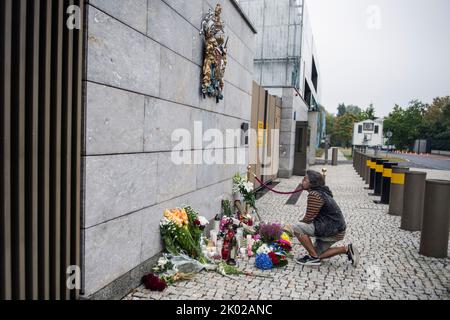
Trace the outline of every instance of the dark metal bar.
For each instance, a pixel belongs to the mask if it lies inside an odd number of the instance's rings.
[[[0,111],[1,138],[0,143],[1,150],[0,163],[0,247],[1,251],[0,258],[0,299],[9,301],[12,297],[12,290],[11,249],[11,73],[12,13],[12,0],[3,0],[0,4],[0,77],[1,81],[0,88],[0,103],[2,107]]]
[[[83,46],[84,34],[83,30],[74,30],[74,75],[73,98],[74,111],[73,122],[74,137],[72,147],[72,181],[73,185],[72,194],[72,220],[71,225],[72,229],[71,236],[71,264],[81,268],[80,253],[81,237],[80,239],[81,225],[81,163],[82,109],[83,86],[82,88],[84,47]],[[83,0],[76,0],[74,4],[79,6],[82,17],[79,18],[84,22],[84,12],[85,8]],[[79,299],[80,289],[72,290],[71,299]]]
[[[41,17],[41,34],[40,38],[41,44],[40,64],[41,68],[40,73],[40,83],[42,86],[39,97],[40,106],[39,123],[40,130],[39,137],[39,251],[39,298],[48,300],[50,296],[50,216],[50,127],[51,79],[52,21],[52,0],[42,0]]]
[[[25,203],[26,245],[26,298],[34,300],[38,298],[38,197],[37,193],[38,187],[38,127],[39,113],[38,114],[39,101],[39,33],[40,1],[32,1],[28,3],[27,12],[27,33],[26,74],[26,113],[25,111],[26,125],[25,177],[26,199]]]
[[[51,155],[50,160],[51,176],[51,198],[50,223],[51,229],[50,233],[51,237],[50,242],[50,294],[51,299],[58,300],[61,298],[61,285],[60,281],[61,269],[60,263],[61,259],[61,164],[61,120],[62,98],[62,47],[63,43],[64,13],[64,8],[62,0],[54,1],[53,13],[54,24],[52,28],[52,72],[51,109]]]
[[[63,28],[63,55],[64,59],[63,66],[63,79],[64,83],[62,97],[63,101],[62,118],[62,167],[61,193],[62,197],[61,204],[61,298],[66,300],[70,298],[70,292],[66,284],[67,275],[66,271],[70,264],[70,234],[71,230],[70,226],[71,220],[71,178],[72,136],[72,125],[73,99],[72,95],[73,77],[73,31],[66,27]],[[64,0],[64,11],[73,4],[73,0]]]
[[[25,89],[26,83],[25,79],[26,69],[26,30],[27,22],[26,18],[27,10],[27,2],[24,0],[15,0],[13,3],[13,13],[12,17],[13,21],[12,58],[12,79],[11,98],[12,104],[11,123],[12,127],[11,152],[11,175],[12,181],[11,186],[12,202],[11,200],[12,218],[12,235],[11,239],[12,259],[12,290],[13,299],[20,299],[22,300],[26,298],[25,280],[25,177]]]

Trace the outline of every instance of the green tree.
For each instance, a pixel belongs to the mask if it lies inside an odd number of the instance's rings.
[[[355,105],[348,105],[346,108],[346,113],[349,113],[355,115],[359,119],[362,113],[362,112],[361,108]]]
[[[334,125],[334,134],[335,138],[340,146],[350,147],[352,144],[353,131],[354,123],[358,121],[358,116],[352,113],[345,113],[344,115],[336,118]]]
[[[343,116],[346,112],[346,107],[344,103],[340,103],[342,104],[339,104],[337,110],[338,110],[337,117]]]
[[[413,145],[416,139],[424,137],[426,127],[424,121],[424,114],[428,106],[417,100],[413,100],[406,109],[401,108],[400,106],[396,105],[393,110],[384,121],[384,133],[390,131],[394,134],[391,140],[397,149],[410,149]]]
[[[427,138],[431,140],[431,148],[438,150],[450,150],[450,95],[445,97],[438,97],[434,99],[432,104],[428,107],[424,115],[424,123],[423,130],[424,134]]]
[[[373,105],[374,104],[370,104],[365,110],[361,112],[361,116],[360,120],[362,121],[367,120],[375,120],[376,118],[375,113],[375,109]]]

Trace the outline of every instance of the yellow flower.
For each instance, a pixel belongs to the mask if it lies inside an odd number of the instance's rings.
[[[281,240],[282,239],[288,242],[291,242],[290,237],[287,235],[288,234],[284,232],[281,236]]]
[[[168,210],[167,208],[164,212],[164,216],[168,219],[173,222],[178,226],[181,227],[184,225],[188,225],[189,222],[187,214],[184,209],[180,209],[177,208],[175,209]]]

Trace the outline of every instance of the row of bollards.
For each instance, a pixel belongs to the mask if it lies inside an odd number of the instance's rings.
[[[355,149],[353,153],[353,165],[356,171],[369,186],[365,189],[374,190],[369,195],[381,197],[374,203],[389,205],[388,214],[401,217],[400,229],[411,231],[421,231],[420,254],[427,256],[446,259],[448,250],[450,215],[450,180],[426,180],[426,172],[412,171],[408,168],[398,166],[398,163],[367,154],[361,149]]]

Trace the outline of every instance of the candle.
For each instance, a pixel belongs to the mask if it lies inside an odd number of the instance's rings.
[[[249,257],[253,256],[253,250],[252,252],[253,243],[253,239],[251,235],[247,235],[247,253]]]
[[[220,256],[221,254],[223,243],[223,239],[219,239],[218,241],[217,239],[217,252]]]
[[[210,237],[215,247],[217,244],[217,236],[218,234],[216,230],[211,230],[210,233]]]

